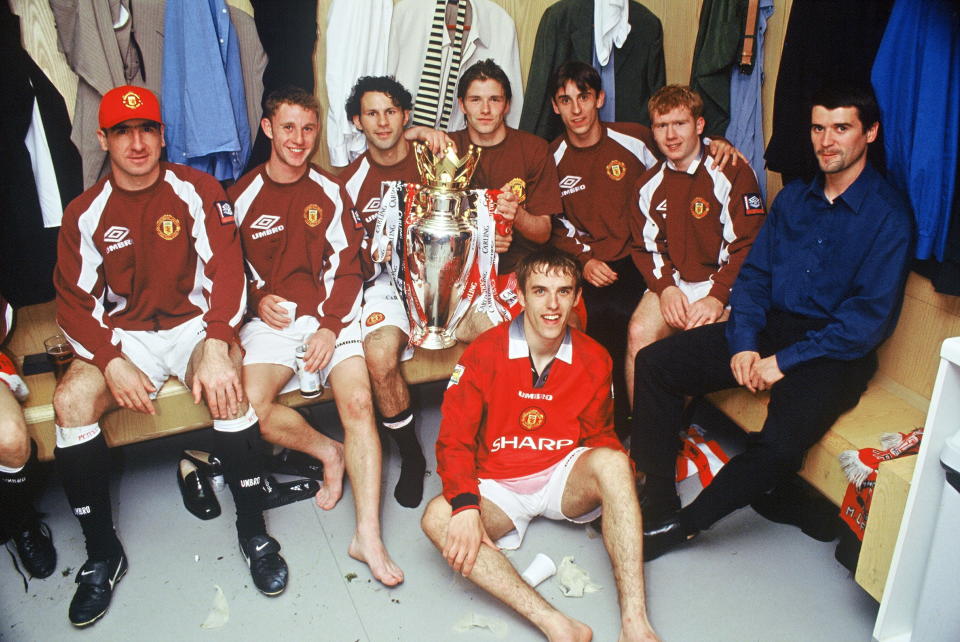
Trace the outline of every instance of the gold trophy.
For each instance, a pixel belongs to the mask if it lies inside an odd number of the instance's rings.
[[[414,152],[422,184],[406,207],[404,242],[404,292],[411,323],[411,343],[427,349],[442,349],[455,345],[455,330],[473,298],[469,281],[478,246],[475,201],[478,195],[467,189],[480,156],[480,149],[471,145],[464,157],[460,158],[450,145],[441,154],[436,156],[426,145],[415,143]]]

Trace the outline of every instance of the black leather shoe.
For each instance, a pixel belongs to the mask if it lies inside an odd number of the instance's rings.
[[[644,539],[643,545],[644,561],[652,561],[672,549],[687,542],[695,536],[696,532],[691,533],[685,532],[679,521],[678,515],[675,513],[664,521],[654,524],[644,531],[643,535]]]
[[[49,527],[37,517],[33,517],[20,529],[12,537],[20,559],[24,567],[32,577],[42,579],[50,576],[56,567],[57,557]]]
[[[288,449],[284,449],[268,460],[267,469],[275,473],[309,478],[317,480],[323,480],[323,464],[318,460],[304,453]]]
[[[679,496],[675,493],[667,499],[654,499],[652,495],[648,491],[646,485],[643,481],[637,481],[637,493],[644,524],[651,524],[658,523],[677,512],[681,507]]]
[[[286,562],[279,554],[280,546],[278,542],[267,534],[253,536],[247,540],[239,539],[240,550],[249,567],[254,584],[261,593],[268,596],[277,596],[285,590],[288,577],[288,568]]]
[[[69,619],[75,627],[84,627],[92,624],[107,612],[115,585],[127,571],[128,567],[125,555],[121,552],[118,556],[98,561],[88,560],[81,568],[76,578],[77,589],[69,607]]]
[[[218,517],[221,513],[221,508],[207,477],[201,474],[196,465],[190,459],[180,459],[177,469],[177,480],[184,505],[190,513],[202,520],[208,520]]]
[[[287,482],[278,482],[272,475],[264,475],[261,487],[264,493],[263,504],[263,510],[276,508],[315,496],[320,487],[319,482],[312,479],[303,479]]]
[[[224,488],[223,464],[214,454],[205,451],[189,449],[185,449],[182,453],[182,457],[191,461],[197,468],[201,475],[209,478],[216,492],[218,492]]]

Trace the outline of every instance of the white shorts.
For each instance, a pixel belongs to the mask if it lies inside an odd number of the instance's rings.
[[[409,319],[405,306],[398,296],[389,273],[384,271],[369,285],[365,287],[363,295],[363,303],[361,315],[361,337],[365,342],[369,334],[387,326],[392,326],[400,329],[405,335],[409,336],[411,331]],[[401,361],[406,361],[413,357],[414,349],[408,345],[401,357]]]
[[[204,321],[201,315],[168,330],[148,331],[114,329],[121,342],[122,353],[138,368],[148,376],[157,390],[149,396],[154,399],[164,382],[171,376],[175,376],[186,386],[185,376],[191,356],[197,344],[206,338]]]
[[[283,330],[275,330],[256,317],[245,324],[239,334],[244,353],[243,365],[264,364],[272,364],[281,365],[291,369],[291,377],[281,390],[281,394],[291,391],[299,387],[299,381],[296,376],[296,348],[303,344],[305,338],[319,329],[319,321],[314,317],[307,315],[296,318],[292,326]],[[321,383],[325,386],[329,374],[336,365],[348,358],[355,356],[363,357],[359,319],[341,329],[336,341],[333,355],[327,366],[320,371]]]
[[[601,515],[600,505],[586,514],[576,517],[566,516],[562,511],[562,498],[568,477],[577,459],[591,448],[579,447],[571,451],[554,469],[547,482],[539,491],[529,494],[516,493],[495,480],[479,478],[479,490],[482,497],[495,504],[511,519],[515,528],[495,542],[500,548],[510,550],[518,548],[532,519],[541,515],[554,520],[565,520],[575,523],[589,523]]]
[[[714,283],[710,281],[696,282],[688,282],[682,279],[678,278],[677,286],[685,295],[689,303],[693,303],[709,295]],[[727,304],[726,308],[730,308]]]

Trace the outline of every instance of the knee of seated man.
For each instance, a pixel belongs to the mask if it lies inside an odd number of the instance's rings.
[[[619,477],[632,476],[632,470],[629,457],[625,452],[611,448],[605,447],[598,447],[590,450],[588,460],[592,471],[598,479],[613,479]]]
[[[442,496],[437,496],[428,503],[421,518],[420,523],[422,531],[432,538],[438,536],[450,512],[449,506]]]
[[[400,346],[392,345],[393,342],[367,339],[364,343],[364,352],[366,364],[371,380],[376,383],[382,382],[398,370],[399,364],[398,350]]]
[[[5,417],[0,417],[0,463],[9,467],[19,467],[25,465],[30,455],[30,440],[26,432],[22,414],[13,412],[13,416]]]

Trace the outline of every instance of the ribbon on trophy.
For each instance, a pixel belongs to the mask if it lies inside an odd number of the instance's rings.
[[[496,252],[495,234],[500,224],[495,213],[497,197],[501,194],[501,190],[476,190],[476,213],[478,245],[474,266],[476,270],[476,279],[480,287],[480,297],[477,306],[478,312],[485,313],[494,325],[511,318],[496,296],[497,282],[496,283],[498,256]]]

